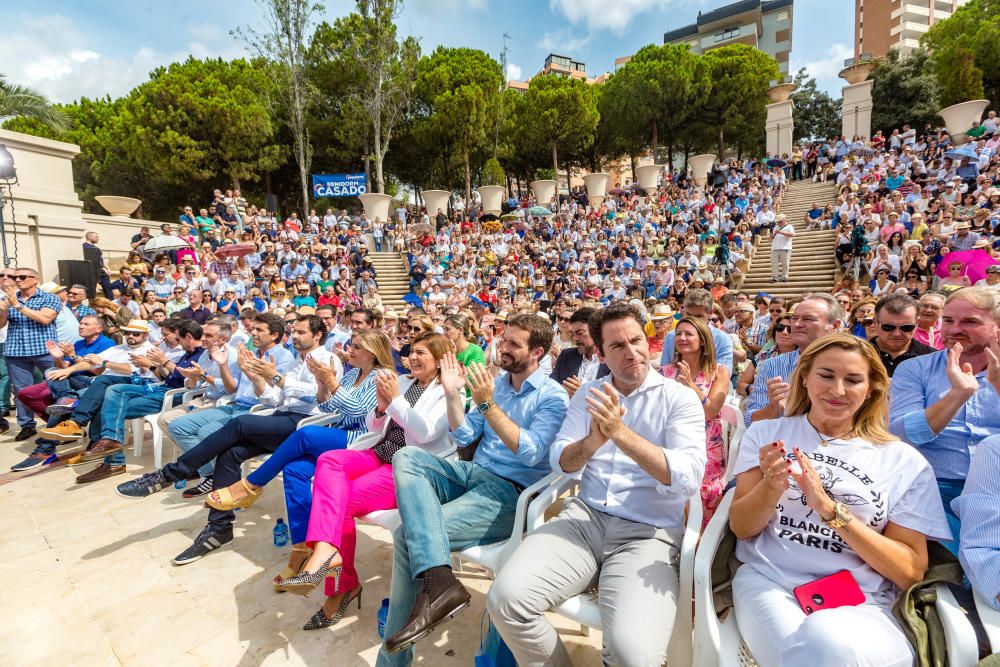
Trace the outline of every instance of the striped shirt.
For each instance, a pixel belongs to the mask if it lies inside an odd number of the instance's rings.
[[[47,325],[40,324],[14,308],[15,303],[8,311],[8,331],[4,354],[9,357],[30,357],[48,354],[46,342],[58,340],[56,320]],[[58,296],[37,289],[32,296],[25,299],[18,294],[18,301],[30,310],[37,311],[47,308],[59,313],[63,306]]]
[[[346,372],[337,391],[326,401],[319,405],[320,410],[327,413],[337,411],[342,415],[336,427],[345,432],[347,436],[349,444],[367,431],[366,416],[376,407],[377,401],[375,380],[378,369],[371,370],[358,386],[354,386],[357,381],[360,372],[360,368],[353,368]]]
[[[767,385],[768,381],[773,378],[780,377],[782,381],[788,383],[797,365],[801,353],[797,349],[790,352],[781,354],[764,360],[758,367],[744,416],[744,421],[746,426],[750,425],[753,413],[766,407],[769,403]]]
[[[982,441],[974,454],[962,495],[952,502],[952,507],[961,520],[959,559],[974,589],[995,609],[1000,610],[1000,511],[1000,435],[994,435]]]

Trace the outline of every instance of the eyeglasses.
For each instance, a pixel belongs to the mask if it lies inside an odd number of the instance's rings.
[[[561,316],[558,318],[560,322],[568,323],[572,320],[571,319],[570,317],[563,317]]]
[[[790,333],[792,328],[790,324],[778,324],[775,329],[776,333]]]
[[[882,331],[889,333],[896,331],[898,329],[905,333],[910,333],[914,331],[916,327],[916,324],[906,324],[902,325],[886,324],[879,324]]]
[[[721,320],[717,317],[710,317],[709,320],[709,322],[713,323],[717,323]]]
[[[20,281],[30,279],[36,277],[32,275],[16,275],[12,277],[16,281]]]
[[[875,322],[874,318],[865,318],[860,321],[861,324],[866,327],[871,325]]]

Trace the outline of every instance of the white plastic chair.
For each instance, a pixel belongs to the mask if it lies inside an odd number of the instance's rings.
[[[129,420],[130,424],[126,424],[126,432],[131,431],[131,436],[134,456],[138,457],[142,455],[144,440],[144,426],[149,424],[153,437],[154,465],[157,470],[162,466],[162,451],[163,435],[158,422],[160,415],[174,408],[173,403],[175,397],[182,396],[182,405],[205,393],[205,388],[188,389],[182,388],[169,390],[164,394],[160,412]]]
[[[992,608],[988,603],[978,592],[974,594],[976,607],[990,643],[991,653],[1000,653],[1000,612]]]
[[[695,558],[703,517],[700,488],[688,499],[687,514],[680,551],[679,580],[676,617],[668,647],[668,665],[691,665],[692,619],[693,575]],[[589,634],[589,628],[602,629],[600,610],[595,593],[586,592],[575,596],[554,607],[551,611],[580,624],[584,635]],[[544,513],[555,503],[558,498],[578,484],[577,480],[564,476],[558,476],[548,487],[540,492],[538,498],[531,504],[527,518],[529,535],[544,523]]]
[[[730,509],[736,492],[732,489],[726,493],[704,532],[695,558],[694,571],[695,614],[694,631],[694,667],[749,667],[758,665],[741,637],[734,613],[730,612],[723,621],[719,621],[714,602],[711,568],[717,551],[728,530]],[[972,667],[977,662],[978,650],[974,630],[948,588],[938,584],[936,608],[944,626],[950,667]]]
[[[727,447],[726,454],[726,464],[724,478],[727,483],[732,478],[736,460],[739,452],[739,446],[746,428],[743,422],[743,414],[738,402],[733,397],[729,395],[720,410],[720,418],[724,426],[724,435]]]

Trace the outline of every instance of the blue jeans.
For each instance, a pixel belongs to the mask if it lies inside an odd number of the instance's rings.
[[[945,512],[947,521],[953,537],[953,540],[942,544],[957,557],[959,548],[959,539],[961,526],[959,518],[954,511],[951,506],[953,500],[961,495],[965,484],[965,480],[952,480],[939,478],[937,481]]]
[[[4,413],[1,417],[5,416],[11,407],[11,381],[4,351],[5,343],[0,343],[0,412]]]
[[[312,480],[314,476],[318,457],[324,452],[346,448],[348,441],[347,433],[339,429],[315,426],[309,426],[296,431],[283,442],[267,461],[247,477],[247,481],[255,486],[265,486],[284,469],[284,489],[290,536],[293,544],[305,542],[312,503]]]
[[[130,384],[117,384],[107,389],[101,411],[101,423],[100,438],[108,438],[123,443],[125,439],[125,425],[127,420],[157,414],[162,408],[163,398],[170,387],[157,384],[136,385]],[[104,458],[106,465],[115,466],[126,464],[124,450]],[[176,401],[181,397],[174,397]]]
[[[14,394],[29,386],[36,383],[34,378],[33,371],[37,370],[44,376],[45,372],[54,367],[54,361],[49,354],[44,355],[6,358],[9,378],[13,385]],[[22,428],[33,427],[35,423],[35,415],[20,400],[16,400],[17,421]]]
[[[416,578],[429,568],[450,565],[450,552],[478,545],[495,543],[509,538],[513,525],[516,504],[519,493],[512,483],[471,462],[443,459],[416,447],[406,447],[393,456],[393,469],[397,501],[403,522],[394,535],[394,555],[389,608],[384,637],[389,638],[402,629],[408,620],[420,585]],[[390,656],[382,647],[376,663],[378,667],[409,666],[413,658],[413,647]]]
[[[93,380],[95,376],[86,374],[72,376],[64,380],[47,381],[53,402],[68,396],[80,396],[87,388]]]
[[[183,452],[188,452],[224,425],[228,421],[235,417],[248,412],[249,408],[234,404],[230,404],[196,411],[176,418],[169,423],[167,430],[169,435]],[[212,476],[214,471],[214,460],[201,466],[198,471],[202,477]]]

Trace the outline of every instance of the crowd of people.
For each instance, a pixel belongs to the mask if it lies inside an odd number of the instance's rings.
[[[514,198],[511,215],[484,223],[477,200],[452,213],[400,207],[385,221],[343,211],[277,218],[231,191],[217,191],[206,208],[185,207],[177,225],[140,230],[123,265],[110,269],[93,232],[85,240],[100,269],[101,297],[81,285],[44,284],[32,268],[0,269],[3,371],[0,400],[16,402],[19,442],[35,439],[34,450],[12,470],[27,471],[58,461],[89,468],[76,478],[82,485],[126,474],[125,433],[128,420],[153,415],[182,453],[175,461],[116,486],[118,495],[139,499],[188,481],[182,495],[208,505],[205,528],[172,563],[189,564],[234,541],[235,510],[250,508],[281,472],[292,545],[287,566],[272,579],[275,590],[306,594],[323,583],[327,599],[303,629],[335,626],[362,595],[354,518],[397,508],[390,603],[379,665],[409,665],[415,644],[469,605],[470,595],[451,570],[451,552],[509,538],[519,494],[552,472],[579,479],[579,490],[552,520],[524,538],[490,588],[487,605],[493,623],[520,665],[569,665],[569,655],[543,612],[578,593],[598,588],[606,664],[662,664],[678,603],[677,559],[688,500],[701,503],[707,525],[728,489],[735,488],[729,520],[741,564],[733,581],[737,625],[759,664],[912,665],[915,652],[890,608],[899,593],[923,579],[938,541],[959,559],[973,588],[1000,610],[1000,418],[991,409],[1000,397],[1000,156],[1000,134],[992,113],[978,135],[956,149],[943,129],[822,142],[795,149],[799,159],[729,161],[700,188],[683,172],[668,174],[656,191],[617,187],[598,208],[576,190],[547,202]],[[836,287],[790,299],[740,289],[760,236],[773,235],[772,279],[788,280],[788,240],[805,226],[838,231]],[[864,602],[810,614],[801,608],[793,589],[848,569]],[[838,201],[812,207],[804,221],[787,221],[780,206],[787,183],[802,177],[836,181]],[[373,252],[398,252],[408,268],[410,308],[398,311],[383,304]],[[746,429],[735,462],[729,462],[722,413],[725,403],[742,403]],[[192,397],[160,412],[170,389],[188,389]],[[244,478],[241,463],[263,454],[270,458]]]

